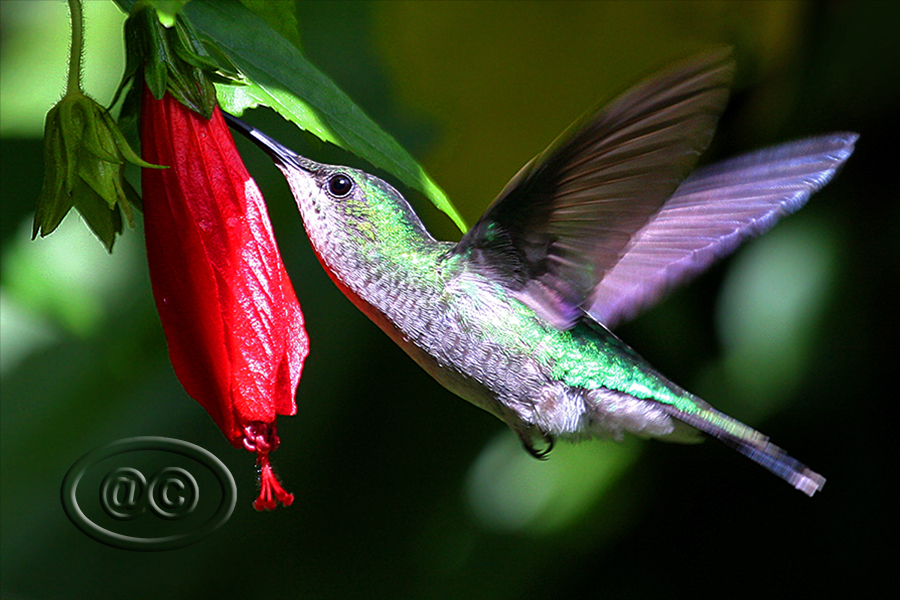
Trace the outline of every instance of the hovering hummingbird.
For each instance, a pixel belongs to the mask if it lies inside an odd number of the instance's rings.
[[[435,241],[403,196],[383,180],[357,169],[316,163],[295,153],[244,122],[229,116],[231,125],[266,150],[287,179],[315,253],[341,291],[444,387],[507,423],[534,457],[543,458],[557,438],[621,437],[624,432],[671,441],[695,441],[701,431],[725,443],[811,496],[824,485],[825,479],[785,453],[762,435],[669,381],[609,330],[652,304],[675,285],[696,275],[748,238],[763,233],[826,184],[852,152],[857,134],[839,133],[806,139],[747,154],[691,172],[710,140],[726,101],[734,67],[728,50],[699,55],[643,81],[567,131],[546,150],[523,167],[458,243]]]

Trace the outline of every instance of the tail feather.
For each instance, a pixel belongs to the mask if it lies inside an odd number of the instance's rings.
[[[789,483],[795,488],[810,496],[823,488],[825,482],[825,478],[790,456],[781,448],[767,442],[763,446],[758,446],[722,437],[723,442]]]
[[[685,412],[669,405],[659,406],[673,417],[719,440],[747,457],[809,496],[822,489],[825,483],[825,478],[790,456],[782,449],[768,441],[767,437],[757,431],[722,413],[711,408],[703,408],[694,413]]]

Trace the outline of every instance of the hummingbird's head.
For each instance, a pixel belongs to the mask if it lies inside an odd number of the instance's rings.
[[[355,248],[364,253],[380,253],[396,246],[429,236],[418,217],[401,194],[386,182],[363,171],[343,166],[321,164],[296,155],[289,160],[276,160],[276,164],[286,177],[304,221],[305,228],[313,244],[320,250],[327,246],[340,246],[345,253]]]
[[[230,126],[248,137],[270,155],[285,176],[293,194],[311,242],[323,258],[328,254],[337,253],[346,257],[355,253],[361,259],[424,239],[432,239],[415,213],[401,194],[383,180],[357,169],[314,162],[297,154],[255,128],[238,119],[226,114]]]

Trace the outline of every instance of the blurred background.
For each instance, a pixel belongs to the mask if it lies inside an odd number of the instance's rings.
[[[256,476],[252,454],[232,449],[201,407],[186,396],[172,371],[149,287],[141,227],[126,232],[109,256],[74,212],[50,237],[31,242],[31,218],[42,180],[42,119],[64,88],[68,35],[65,3],[1,1],[0,24],[0,308],[2,580],[5,598],[208,597],[362,598],[829,597],[885,592],[894,538],[887,523],[897,507],[889,487],[897,472],[895,434],[900,244],[900,200],[896,183],[900,65],[896,31],[900,5],[887,2],[303,2],[297,13],[304,53],[420,161],[472,224],[512,175],[580,115],[660,67],[716,44],[733,44],[739,69],[734,94],[705,162],[808,135],[845,130],[862,134],[847,168],[800,212],[617,332],[670,378],[763,432],[829,479],[823,492],[810,499],[715,441],[689,447],[637,441],[558,445],[546,463],[530,459],[501,423],[444,390],[415,365],[340,294],[317,264],[282,176],[258,150],[238,140],[247,164],[266,196],[278,241],[308,322],[312,349],[298,390],[298,416],[278,420],[282,444],[273,461],[296,503],[268,515],[253,511]],[[111,549],[86,537],[66,519],[59,502],[60,484],[68,468],[85,453],[114,439],[154,434],[191,441],[220,456],[236,477],[239,498],[232,520],[204,542],[170,552],[140,553]],[[123,69],[122,14],[111,2],[88,1],[85,91],[108,104]],[[314,160],[370,167],[336,148],[317,141],[259,109],[246,118]],[[404,190],[438,238],[459,238],[451,223],[414,192]]]

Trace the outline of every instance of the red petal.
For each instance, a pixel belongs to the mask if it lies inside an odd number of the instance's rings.
[[[171,361],[184,388],[205,408],[233,444],[241,445],[245,428],[252,423],[274,424],[276,414],[296,414],[294,396],[309,345],[300,308],[278,252],[262,195],[244,167],[218,107],[209,122],[167,95],[159,102],[145,89],[142,111],[142,148],[145,161],[171,166],[163,170],[145,169],[142,176],[147,253],[155,299],[167,339]]]

